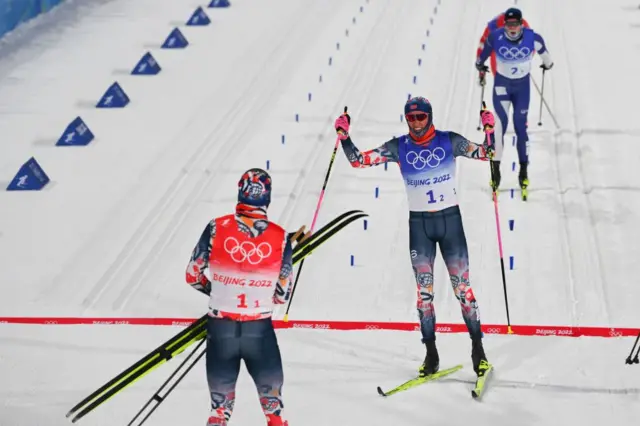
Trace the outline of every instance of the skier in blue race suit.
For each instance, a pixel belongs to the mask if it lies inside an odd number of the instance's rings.
[[[428,100],[422,97],[408,99],[404,109],[409,132],[401,137],[395,137],[377,148],[363,152],[356,147],[349,135],[350,117],[345,113],[336,120],[335,125],[344,152],[352,167],[363,168],[390,162],[398,164],[405,184],[409,207],[409,253],[417,285],[417,306],[423,343],[426,345],[426,358],[419,370],[422,377],[435,373],[439,370],[439,357],[436,345],[436,318],[434,304],[434,266],[438,245],[447,268],[451,284],[461,307],[462,315],[472,341],[472,358],[474,369],[479,378],[490,368],[482,344],[482,335],[478,305],[470,284],[468,248],[458,203],[456,187],[456,158],[461,157],[488,161],[492,149],[494,118],[490,111],[484,110],[481,115],[483,124],[488,127],[489,142],[477,144],[454,132],[436,130],[433,124],[432,107]]]
[[[530,73],[534,53],[538,52],[543,62],[541,68],[546,71],[552,69],[553,63],[542,36],[530,28],[524,28],[521,10],[514,8],[510,8],[504,13],[505,27],[491,31],[476,63],[477,70],[483,75],[488,69],[484,64],[491,54],[495,51],[497,71],[494,79],[493,98],[493,105],[499,119],[496,131],[496,149],[494,157],[491,162],[492,174],[495,178],[491,182],[491,186],[494,191],[500,186],[500,163],[504,146],[504,137],[508,124],[508,118],[509,106],[513,107],[513,124],[516,135],[518,156],[520,165],[519,174],[520,187],[525,190],[529,184],[527,168],[529,161],[529,140],[527,132],[527,120],[530,101]]]

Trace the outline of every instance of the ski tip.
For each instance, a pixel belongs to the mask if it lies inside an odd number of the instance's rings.
[[[380,387],[377,387],[377,391],[379,395],[386,397],[387,396],[384,392]]]
[[[479,395],[473,390],[472,389],[471,394],[474,399],[478,399]]]

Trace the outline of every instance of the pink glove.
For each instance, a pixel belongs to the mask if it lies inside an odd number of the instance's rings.
[[[350,125],[348,116],[345,113],[336,119],[334,126],[340,140],[346,140],[349,136],[349,129]]]
[[[486,133],[490,133],[491,134],[494,132],[495,120],[494,116],[492,112],[488,110],[485,110],[481,111],[481,122],[484,129]]]

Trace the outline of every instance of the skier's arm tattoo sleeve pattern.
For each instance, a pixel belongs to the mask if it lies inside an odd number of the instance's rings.
[[[451,142],[453,149],[454,157],[462,156],[473,159],[485,160],[489,159],[487,152],[487,145],[486,141],[482,144],[477,144],[454,132],[449,132]]]
[[[286,238],[283,254],[282,264],[279,277],[274,294],[273,300],[274,304],[285,304],[288,300],[290,296],[292,283],[291,279],[293,268],[292,262],[293,252],[292,244],[287,235]]]
[[[211,294],[211,283],[205,273],[208,268],[212,246],[211,245],[216,232],[216,228],[215,221],[211,221],[205,228],[199,240],[192,253],[186,272],[186,282],[197,290],[207,295]]]
[[[345,154],[352,167],[361,168],[370,167],[389,162],[398,162],[398,139],[394,138],[391,140],[374,149],[362,152],[358,149],[349,137],[341,142]]]

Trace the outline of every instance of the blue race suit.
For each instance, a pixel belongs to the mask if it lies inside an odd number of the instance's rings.
[[[476,144],[453,132],[435,131],[435,136],[427,144],[418,144],[408,135],[395,138],[372,150],[360,152],[350,137],[342,141],[342,147],[351,165],[358,168],[367,167],[392,162],[399,164],[406,190],[409,207],[409,252],[417,286],[417,306],[423,342],[435,341],[436,319],[434,304],[434,264],[438,245],[445,263],[454,292],[460,304],[462,316],[472,339],[481,339],[481,331],[478,305],[470,285],[468,247],[458,204],[456,186],[456,158],[461,156],[482,160],[488,159],[485,145]]]
[[[519,162],[529,164],[529,138],[527,132],[527,124],[530,99],[530,74],[534,53],[538,52],[546,66],[551,66],[552,62],[542,37],[530,28],[523,28],[522,36],[516,41],[511,41],[506,37],[504,28],[500,28],[490,33],[478,60],[478,64],[483,64],[493,51],[496,55],[497,69],[494,82],[493,97],[493,105],[499,120],[496,124],[496,150],[493,160],[501,161],[504,144],[504,135],[508,126],[508,113],[511,105],[513,109],[513,124],[516,135],[517,147]]]

